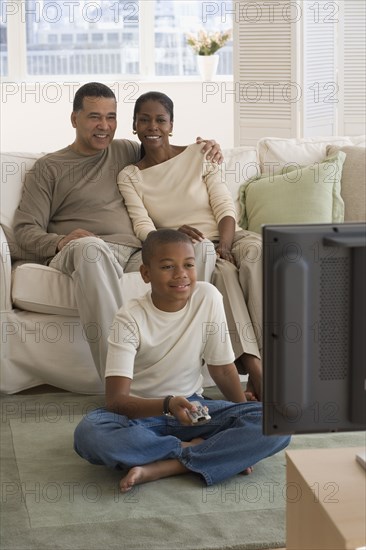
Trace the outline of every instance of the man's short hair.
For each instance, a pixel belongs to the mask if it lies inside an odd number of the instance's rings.
[[[76,112],[82,110],[83,106],[83,101],[84,97],[94,97],[98,98],[102,97],[107,98],[112,98],[116,101],[116,97],[112,89],[105,85],[101,83],[97,82],[90,82],[82,86],[76,91],[73,102],[73,111]]]
[[[144,265],[149,265],[151,259],[154,255],[155,251],[157,247],[165,244],[176,243],[185,243],[190,245],[193,247],[191,239],[184,233],[176,230],[170,229],[161,229],[154,231],[150,232],[147,237],[142,246],[142,261]]]

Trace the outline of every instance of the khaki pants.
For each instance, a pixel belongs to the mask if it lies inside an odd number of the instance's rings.
[[[244,230],[236,231],[231,251],[235,259],[236,266],[225,260],[218,259],[213,273],[212,282],[222,294],[226,316],[232,344],[236,359],[244,353],[254,355],[260,358],[262,345],[262,240],[260,235]]]
[[[127,246],[104,242],[103,240],[93,236],[74,240],[68,243],[52,260],[49,265],[70,276],[74,283],[74,293],[84,331],[89,344],[94,362],[101,379],[104,380],[107,352],[107,341],[116,311],[122,306],[122,297],[120,281],[124,271],[137,271],[141,263],[140,249]]]

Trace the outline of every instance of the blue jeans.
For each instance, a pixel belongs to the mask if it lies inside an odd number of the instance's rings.
[[[167,459],[178,459],[188,470],[200,474],[208,485],[212,485],[239,473],[261,460],[274,454],[286,447],[290,441],[290,436],[266,436],[262,434],[262,405],[258,402],[236,403],[219,400],[206,400],[194,394],[189,400],[198,400],[208,406],[211,419],[207,424],[192,426],[182,426],[174,417],[159,416],[131,420],[125,416],[110,412],[103,408],[97,409],[86,415],[75,429],[74,448],[78,454],[93,464],[102,464],[112,468],[123,469]],[[196,437],[201,437],[205,440],[200,444],[188,447],[181,447],[181,441],[189,441]]]

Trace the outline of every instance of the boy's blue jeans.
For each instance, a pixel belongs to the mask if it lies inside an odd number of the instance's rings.
[[[74,448],[79,455],[94,464],[103,464],[112,468],[123,469],[167,459],[177,459],[188,469],[201,475],[204,479],[207,485],[212,485],[239,473],[261,460],[278,452],[289,444],[290,436],[266,436],[262,434],[262,406],[260,402],[235,403],[218,400],[206,400],[194,394],[189,400],[198,400],[208,406],[211,419],[207,424],[195,426],[182,426],[173,417],[161,416],[130,420],[125,416],[110,412],[103,408],[97,409],[86,415],[75,430]],[[197,445],[182,448],[181,441],[189,441],[197,436],[206,440]]]

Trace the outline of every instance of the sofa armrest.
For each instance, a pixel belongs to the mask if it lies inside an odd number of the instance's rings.
[[[0,298],[1,311],[9,311],[12,309],[11,292],[11,258],[9,245],[4,232],[2,226],[0,226],[0,290],[1,300]]]

